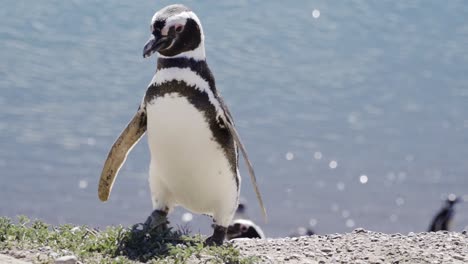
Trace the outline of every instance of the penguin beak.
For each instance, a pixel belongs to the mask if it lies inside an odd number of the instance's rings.
[[[162,36],[158,37],[152,36],[145,45],[143,51],[143,57],[145,58],[149,57],[154,53],[158,51],[162,50],[166,48],[170,45],[172,39],[167,36]]]

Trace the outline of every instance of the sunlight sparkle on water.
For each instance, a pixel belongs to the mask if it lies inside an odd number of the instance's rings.
[[[346,221],[346,225],[349,229],[350,228],[355,226],[355,224],[354,220],[350,219],[347,219]]]
[[[402,172],[404,171],[398,173],[398,182],[402,182],[405,181],[405,180],[407,176],[406,172]]]
[[[338,182],[337,184],[337,188],[339,191],[343,191],[345,188],[345,184],[342,182]]]
[[[339,209],[339,205],[335,203],[334,202],[331,206],[331,210],[334,212],[337,212]]]
[[[350,212],[347,210],[343,210],[341,214],[343,218],[348,218],[350,216]]]
[[[337,168],[338,164],[337,161],[333,160],[331,162],[330,160],[329,166],[332,170],[333,169]]]
[[[309,220],[309,224],[311,227],[315,227],[317,225],[318,221],[316,219],[312,218]]]
[[[360,183],[362,184],[366,184],[368,182],[368,178],[367,175],[361,175],[359,179]]]
[[[402,206],[405,202],[404,198],[400,197],[398,197],[395,201],[398,206]]]
[[[462,196],[462,198],[464,202],[468,202],[468,194],[466,194]]]
[[[314,9],[312,12],[312,14],[313,18],[318,19],[320,16],[320,11],[318,9]]]
[[[187,212],[183,214],[182,217],[182,221],[184,222],[188,222],[192,221],[193,217],[194,216],[190,213]]]
[[[388,175],[386,176],[389,181],[394,181],[396,178],[396,176],[394,172],[390,172],[386,174]]]
[[[89,146],[94,146],[96,144],[96,140],[94,138],[90,137],[89,136],[86,141]]]
[[[314,157],[316,160],[320,160],[322,157],[322,153],[318,151],[314,153]]]
[[[80,189],[84,189],[87,188],[88,184],[89,183],[85,180],[80,180],[79,183],[79,187]]]
[[[458,198],[457,197],[455,194],[451,193],[450,193],[447,198],[449,201],[454,201]]]
[[[294,154],[291,152],[287,152],[285,156],[286,160],[288,160],[289,161],[294,159]]]

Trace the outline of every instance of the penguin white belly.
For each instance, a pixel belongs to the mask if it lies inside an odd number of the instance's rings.
[[[148,131],[148,140],[151,154],[150,177],[150,187],[152,192],[153,204],[159,202],[165,203],[170,209],[173,205],[180,205],[196,213],[203,213],[213,216],[218,223],[230,221],[237,205],[239,191],[236,184],[236,175],[232,172],[230,164],[223,149],[215,140],[203,113],[198,110],[185,98],[176,93],[172,93],[152,100],[146,107],[148,119],[147,123]]]

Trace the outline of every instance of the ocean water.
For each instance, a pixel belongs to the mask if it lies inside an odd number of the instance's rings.
[[[293,1],[208,1],[180,1],[193,9],[201,19],[205,31],[208,62],[214,72],[218,87],[230,108],[255,168],[269,215],[268,223],[264,224],[246,170],[242,167],[242,196],[248,207],[248,215],[262,226],[268,236],[287,236],[299,226],[311,226],[318,234],[348,232],[358,227],[384,232],[423,232],[447,195],[453,193],[468,199],[468,9],[464,1]],[[156,57],[142,59],[142,48],[149,36],[149,23],[154,12],[173,1],[143,1],[123,3],[85,0],[32,2],[6,0],[0,12],[0,141],[0,215],[12,217],[21,214],[55,223],[72,223],[101,227],[112,224],[129,225],[144,221],[152,208],[147,184],[149,153],[145,138],[134,148],[116,181],[110,201],[102,204],[97,197],[97,182],[109,148],[135,112],[155,70]],[[170,217],[174,225],[189,225],[194,232],[209,234],[211,221],[208,217],[191,215],[179,208]],[[468,226],[468,202],[458,204],[453,229],[460,231]]]

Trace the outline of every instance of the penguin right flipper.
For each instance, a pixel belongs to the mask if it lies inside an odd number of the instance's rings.
[[[266,211],[261,194],[258,187],[253,167],[250,161],[244,146],[237,131],[232,123],[227,122],[227,125],[235,141],[239,147],[242,153],[242,155],[247,166],[248,171],[250,175],[251,182],[254,188],[260,207],[261,207],[265,222],[266,220],[267,222],[267,215]]]
[[[220,105],[224,112],[226,120],[226,124],[233,138],[240,149],[246,165],[250,176],[251,182],[254,188],[260,207],[261,207],[265,222],[267,221],[267,213],[263,201],[261,194],[258,187],[256,178],[254,170],[249,158],[246,150],[234,125],[233,119],[231,114],[228,108],[220,94],[218,93],[217,95]]]
[[[104,165],[99,182],[98,193],[99,199],[102,201],[107,201],[109,197],[116,177],[123,163],[125,162],[127,155],[133,147],[139,140],[147,130],[147,117],[144,108],[140,107],[133,118],[114,143],[109,153]]]

